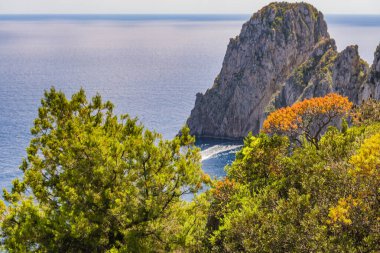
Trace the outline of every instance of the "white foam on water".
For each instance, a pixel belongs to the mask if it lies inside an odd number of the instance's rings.
[[[232,151],[238,148],[242,147],[242,145],[216,145],[201,151],[202,161],[215,157],[218,154],[229,151]]]

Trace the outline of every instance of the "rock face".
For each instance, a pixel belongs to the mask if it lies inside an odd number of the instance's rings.
[[[275,99],[274,108],[289,106],[298,101],[301,101],[307,98],[324,96],[329,93],[333,92],[338,93],[349,98],[353,102],[357,104],[361,101],[359,97],[365,83],[368,72],[368,64],[361,59],[359,55],[357,46],[349,46],[340,53],[337,52],[334,40],[330,39],[321,42],[310,56],[309,59],[296,69],[285,83],[285,84],[280,90],[280,94]]]
[[[365,100],[369,98],[374,98],[372,99],[380,100],[380,44],[379,44],[375,52],[373,65],[372,65],[368,78],[367,82],[364,87],[363,87],[361,96],[361,100]]]
[[[336,92],[348,97],[355,103],[359,103],[364,99],[370,96],[380,98],[380,45],[377,51],[373,67],[369,70],[368,64],[360,58],[357,46],[350,46],[338,54],[334,40],[330,38],[322,13],[318,12],[313,6],[305,3],[272,3],[253,15],[249,21],[243,25],[240,35],[230,41],[226,53],[221,71],[214,83],[213,87],[207,90],[205,94],[197,93],[195,105],[187,122],[192,134],[197,136],[223,138],[243,138],[250,132],[257,134],[267,114],[278,108],[290,105],[297,101],[312,97],[323,96],[331,92]]]
[[[191,133],[200,136],[240,138],[246,135],[249,131],[258,130],[264,118],[263,112],[281,83],[285,81],[292,70],[306,60],[318,42],[329,37],[323,15],[310,5],[306,4],[293,4],[280,3],[269,5],[254,15],[248,22],[243,25],[240,35],[230,41],[220,74],[215,80],[214,86],[203,95],[197,94],[195,106],[187,123],[191,130]]]

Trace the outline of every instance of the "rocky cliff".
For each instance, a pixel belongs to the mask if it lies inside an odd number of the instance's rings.
[[[221,138],[242,138],[250,132],[257,133],[268,113],[277,108],[290,105],[297,101],[307,98],[324,95],[331,92],[337,92],[350,98],[353,102],[358,103],[369,96],[380,97],[380,62],[380,47],[373,67],[369,70],[368,64],[360,58],[357,46],[350,46],[338,54],[334,39],[330,38],[322,13],[317,11],[313,6],[305,3],[272,3],[253,15],[250,20],[243,25],[240,35],[230,41],[226,53],[221,71],[214,83],[213,87],[207,90],[205,94],[197,93],[195,105],[187,122],[193,135]]]
[[[340,53],[337,52],[334,40],[330,39],[322,42],[316,48],[314,52],[310,55],[309,59],[296,69],[285,83],[280,89],[279,95],[275,98],[274,108],[278,108],[291,105],[295,102],[308,98],[315,97],[324,96],[329,93],[335,92],[348,97],[353,102],[357,104],[361,102],[361,91],[367,80],[368,72],[368,64],[360,58],[357,46],[349,46]]]
[[[367,82],[362,89],[360,95],[362,100],[367,100],[365,99],[372,98],[378,100],[380,100],[380,43],[375,52],[374,59],[374,61],[370,70],[369,76],[368,77]]]

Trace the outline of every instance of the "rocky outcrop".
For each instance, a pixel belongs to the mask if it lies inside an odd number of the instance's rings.
[[[335,41],[331,39],[322,41],[316,48],[307,61],[297,68],[285,83],[274,102],[274,109],[289,106],[298,101],[313,97],[320,97],[332,92],[338,93],[349,98],[353,102],[357,104],[361,102],[361,91],[367,80],[369,69],[367,63],[360,58],[357,46],[349,46],[339,54],[336,50]]]
[[[213,87],[207,90],[205,94],[197,93],[195,105],[187,122],[192,135],[222,138],[242,138],[250,132],[257,133],[268,113],[278,108],[290,105],[297,101],[312,97],[323,96],[331,92],[336,92],[346,96],[355,103],[359,103],[363,98],[371,96],[380,96],[379,79],[380,62],[380,47],[370,74],[368,66],[359,56],[357,46],[350,46],[338,54],[334,39],[330,38],[322,13],[318,12],[313,6],[305,3],[272,3],[253,15],[249,21],[243,25],[240,35],[230,41],[226,53],[221,71],[214,83]],[[371,78],[367,80],[369,74]]]
[[[300,100],[311,97],[322,96],[332,91],[332,71],[331,67],[332,63],[337,56],[335,41],[332,39],[326,39],[319,42],[314,49],[307,60],[298,67],[292,73],[281,87],[275,99],[270,106],[273,110],[290,105]],[[267,110],[269,113],[271,110]]]
[[[310,5],[306,4],[296,4],[278,3],[269,5],[254,15],[248,22],[243,25],[240,35],[230,41],[224,60],[221,72],[215,80],[214,86],[203,95],[197,94],[194,108],[187,122],[192,134],[199,136],[241,138],[253,130],[257,132],[264,119],[263,112],[272,98],[272,94],[278,90],[279,86],[296,67],[306,60],[318,42],[329,37],[323,15]]]
[[[356,104],[360,103],[361,90],[367,79],[369,68],[368,64],[364,60],[360,58],[358,51],[358,46],[357,45],[353,46],[349,46],[338,55],[335,61],[332,70],[333,84],[333,91],[347,97]]]
[[[374,98],[372,99],[380,100],[380,44],[379,44],[375,52],[374,59],[374,61],[370,70],[370,71],[367,82],[363,88],[361,94],[361,100],[365,100],[369,98]]]

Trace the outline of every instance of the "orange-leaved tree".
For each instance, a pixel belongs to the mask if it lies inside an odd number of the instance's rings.
[[[263,124],[263,132],[270,134],[286,135],[295,140],[300,141],[299,136],[305,136],[306,140],[313,144],[318,150],[318,141],[323,133],[329,125],[335,123],[349,112],[353,104],[347,98],[334,93],[330,93],[324,97],[319,97],[303,100],[305,101],[298,102],[289,107],[282,108],[275,111],[269,115]]]

